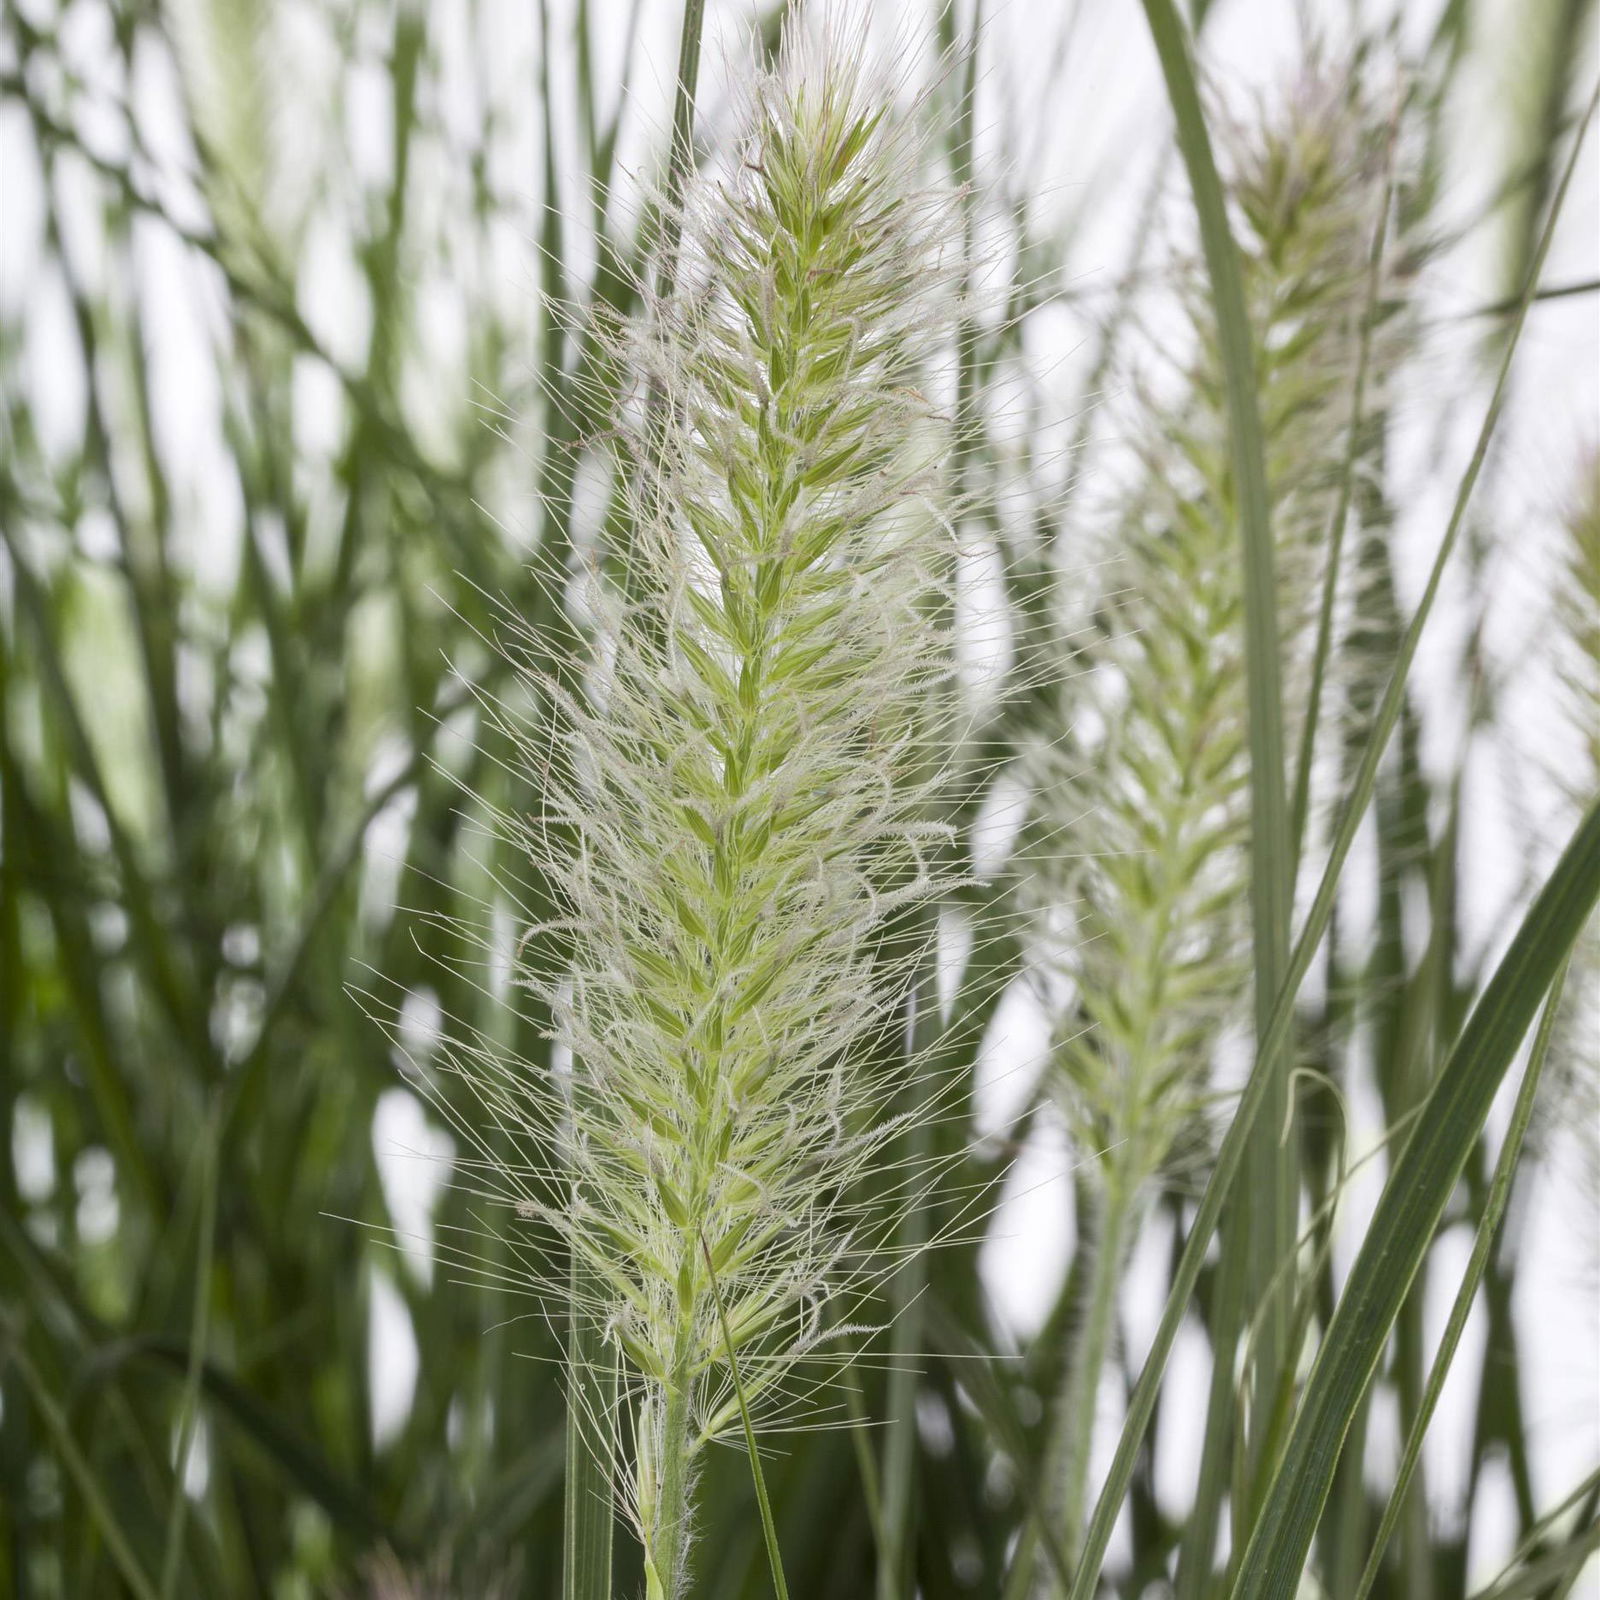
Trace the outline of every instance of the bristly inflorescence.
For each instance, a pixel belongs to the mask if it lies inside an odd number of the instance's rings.
[[[1036,764],[1040,821],[1029,893],[1037,898],[1058,1007],[1050,1084],[1090,1165],[1079,1237],[1086,1263],[1083,1314],[1058,1404],[1046,1468],[1070,1549],[1081,1527],[1097,1393],[1113,1336],[1120,1274],[1155,1178],[1203,1142],[1214,1060],[1227,1027],[1248,1021],[1250,765],[1243,568],[1222,367],[1206,278],[1197,264],[1183,272],[1179,299],[1197,339],[1168,401],[1146,396],[1130,428],[1136,475],[1110,519],[1101,559],[1089,566],[1102,586],[1079,600],[1100,628],[1064,704],[1069,730]],[[1299,724],[1327,562],[1333,562],[1346,473],[1361,470],[1371,442],[1351,415],[1364,344],[1371,361],[1370,404],[1398,347],[1384,315],[1394,272],[1374,288],[1371,244],[1389,198],[1391,138],[1352,73],[1310,73],[1286,108],[1232,136],[1227,178],[1252,332],[1276,565],[1282,669],[1291,730]]]
[[[941,891],[938,738],[952,680],[947,619],[952,537],[941,468],[946,429],[919,387],[952,326],[955,214],[949,194],[919,188],[920,142],[844,39],[821,47],[792,40],[776,73],[755,85],[731,169],[692,188],[684,202],[675,294],[620,346],[647,399],[623,426],[634,528],[626,593],[596,580],[588,668],[577,683],[535,685],[554,717],[538,734],[514,726],[542,801],[538,817],[510,826],[554,894],[555,914],[523,943],[523,978],[545,996],[574,1066],[568,1081],[539,1081],[475,1060],[482,1097],[507,1124],[559,1129],[564,1182],[512,1195],[579,1258],[632,1405],[635,1470],[625,1495],[644,1539],[651,1592],[671,1596],[683,1583],[692,1460],[704,1443],[738,1426],[730,1358],[756,1411],[773,1417],[804,1401],[795,1366],[826,1336],[825,1307],[873,1266],[895,1217],[851,1210],[852,1187],[881,1162],[894,1129],[874,1048],[899,1003],[920,942],[896,936],[910,908]]]
[[[1103,630],[1067,708],[1074,734],[1047,757],[1040,790],[1046,805],[1080,819],[1070,860],[1046,857],[1037,868],[1047,903],[1068,905],[1076,915],[1067,963],[1079,1010],[1062,1021],[1060,1089],[1086,1145],[1139,1182],[1168,1162],[1206,1098],[1205,1067],[1223,1026],[1242,1015],[1248,979],[1247,838],[1249,817],[1243,584],[1222,381],[1202,274],[1181,290],[1201,342],[1172,402],[1145,401],[1133,434],[1139,480],[1109,529],[1094,606]],[[1360,70],[1310,72],[1288,104],[1231,137],[1229,187],[1252,327],[1277,568],[1286,716],[1296,748],[1323,582],[1346,473],[1364,474],[1373,447],[1370,423],[1401,345],[1396,314],[1405,250],[1394,243],[1374,297],[1369,256],[1392,176],[1392,132],[1363,89]],[[1362,339],[1369,340],[1365,423],[1351,420]]]

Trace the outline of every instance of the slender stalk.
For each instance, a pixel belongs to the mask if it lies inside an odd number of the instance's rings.
[[[1589,1529],[1591,1539],[1600,1534],[1600,1478],[1592,1474],[1577,1517],[1578,1525]],[[1587,1561],[1579,1560],[1573,1563],[1566,1578],[1557,1582],[1556,1586],[1550,1591],[1549,1600],[1570,1600],[1587,1567]]]
[[[877,1600],[902,1600],[915,1592],[912,1556],[916,1535],[916,1401],[918,1385],[919,1317],[915,1314],[926,1282],[926,1251],[929,1240],[929,1222],[922,1206],[912,1206],[905,1216],[897,1243],[905,1258],[893,1281],[892,1367],[888,1384],[887,1402],[890,1422],[884,1449],[880,1527],[881,1536],[876,1578]],[[931,1130],[925,1116],[917,1116],[905,1137],[903,1152],[909,1170],[925,1170],[932,1150]],[[917,1014],[907,1024],[907,1060],[916,1061]],[[924,1085],[914,1081],[910,1093],[920,1096]]]
[[[21,1375],[24,1385],[53,1439],[62,1460],[126,1586],[137,1600],[159,1600],[156,1590],[150,1582],[103,1493],[97,1475],[80,1450],[68,1420],[54,1400],[18,1339],[10,1340],[9,1357]]]
[[[693,1378],[691,1368],[694,1337],[691,1321],[692,1313],[686,1310],[679,1340],[679,1357],[660,1394],[661,1423],[653,1438],[640,1443],[641,1454],[648,1447],[654,1456],[654,1497],[650,1504],[640,1504],[648,1600],[677,1600],[687,1585],[691,1524],[692,1461],[697,1440],[693,1421]]]
[[[189,1337],[188,1361],[180,1404],[173,1493],[168,1518],[160,1584],[162,1600],[169,1600],[176,1591],[189,1497],[185,1482],[188,1460],[199,1418],[199,1393],[205,1360],[209,1325],[211,1276],[217,1200],[217,1145],[221,1123],[220,1113],[214,1110],[208,1115],[202,1143],[199,1182],[199,1222],[196,1252],[194,1297]]]
[[[750,1411],[724,1303],[710,1250],[702,1233],[701,1246],[730,1372],[735,1389],[771,1572],[778,1600],[789,1600],[771,1507]]]
[[[1600,1494],[1600,1468],[1586,1476],[1562,1502],[1532,1525],[1501,1572],[1489,1584],[1476,1591],[1471,1600],[1532,1600],[1536,1596],[1559,1599],[1573,1571],[1581,1573],[1586,1556],[1600,1545],[1600,1519],[1594,1514]],[[1538,1555],[1556,1524],[1576,1510],[1578,1529],[1566,1544]]]
[[[590,1263],[574,1250],[569,1266],[570,1292],[566,1353],[567,1415],[563,1509],[563,1600],[611,1600],[614,1529],[614,1455],[612,1418],[617,1400],[617,1363],[605,1346],[602,1325],[589,1309],[599,1287]],[[581,1070],[573,1091],[582,1093]]]
[[[851,1367],[842,1375],[841,1382],[846,1408],[850,1419],[850,1435],[860,1481],[860,1486],[875,1549],[881,1554],[884,1547],[883,1522],[879,1471],[868,1429],[868,1416],[859,1380]]]
[[[1180,1549],[1175,1588],[1176,1600],[1203,1600],[1211,1580],[1221,1503],[1229,1480],[1228,1466],[1234,1448],[1237,1406],[1236,1360],[1239,1330],[1247,1316],[1247,1257],[1244,1251],[1223,1249],[1213,1287],[1212,1314],[1208,1320],[1212,1343],[1212,1368],[1195,1502],[1188,1517]]]
[[[1120,1174],[1106,1180],[1092,1246],[1092,1263],[1081,1330],[1070,1361],[1068,1381],[1064,1392],[1065,1452],[1060,1471],[1063,1541],[1069,1561],[1074,1559],[1081,1540],[1098,1401],[1111,1344],[1121,1284],[1135,1216],[1136,1189]]]

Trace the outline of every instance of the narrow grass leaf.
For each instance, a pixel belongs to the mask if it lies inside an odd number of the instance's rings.
[[[1267,1076],[1269,1107],[1253,1159],[1262,1202],[1252,1213],[1250,1245],[1256,1289],[1262,1292],[1293,1245],[1297,1206],[1291,1141],[1279,1137],[1288,1095],[1287,1052],[1266,1049],[1264,1038],[1287,962],[1293,859],[1284,784],[1285,762],[1274,551],[1252,338],[1240,263],[1202,109],[1188,33],[1172,0],[1143,0],[1177,126],[1177,138],[1192,189],[1216,314],[1243,559],[1251,792],[1251,881],[1256,1019],[1261,1071]],[[1270,1393],[1285,1356],[1287,1300],[1278,1295],[1270,1308],[1257,1371],[1262,1393]]]
[[[1385,1549],[1398,1524],[1426,1434],[1486,1268],[1510,1192],[1524,1137],[1531,1121],[1567,974],[1564,969],[1553,984],[1498,1160],[1487,1200],[1477,1228],[1473,1249],[1432,1366],[1417,1417],[1410,1432],[1385,1512],[1371,1547],[1370,1557],[1352,1599],[1365,1600],[1377,1579]]]
[[[1518,1045],[1600,895],[1600,803],[1587,815],[1530,911],[1430,1093],[1412,1135],[1392,1172],[1313,1369],[1279,1469],[1274,1476],[1232,1592],[1238,1600],[1294,1596],[1349,1423],[1369,1383],[1395,1320]]]
[[[1537,1600],[1547,1597],[1557,1600],[1572,1591],[1572,1586],[1582,1574],[1589,1559],[1600,1546],[1600,1520],[1596,1520],[1564,1546],[1532,1561],[1513,1578],[1497,1584],[1475,1596],[1473,1600]]]
[[[177,1591],[184,1524],[190,1498],[185,1482],[188,1460],[199,1418],[200,1389],[209,1331],[210,1287],[218,1194],[218,1145],[222,1123],[215,1109],[208,1117],[202,1144],[199,1179],[199,1221],[195,1268],[195,1286],[189,1340],[188,1364],[180,1405],[174,1488],[169,1512],[160,1586],[162,1600],[169,1600]]]
[[[10,1359],[22,1376],[23,1382],[91,1516],[122,1578],[137,1600],[158,1600],[157,1594],[102,1493],[95,1471],[80,1451],[67,1420],[18,1342],[10,1349]]]
[[[780,1600],[789,1600],[773,1517],[751,1416],[723,1299],[711,1252],[702,1232],[700,1239],[719,1324],[722,1334],[747,1449],[774,1589]]]
[[[1057,1584],[1064,1591],[1070,1582],[1071,1568],[1048,1509],[1027,1437],[996,1359],[958,1323],[948,1310],[935,1301],[927,1315],[938,1349],[958,1359],[952,1363],[964,1395],[979,1414],[995,1449],[1008,1464],[1029,1516],[1023,1538],[1033,1537],[1049,1562]]]
[[[1472,1600],[1517,1600],[1536,1595],[1562,1600],[1582,1571],[1588,1555],[1600,1545],[1600,1517],[1596,1517],[1596,1505],[1600,1495],[1600,1469],[1594,1470],[1531,1528],[1501,1572],[1487,1585],[1475,1593]],[[1576,1510],[1576,1531],[1570,1540],[1552,1550],[1547,1547],[1549,1532]]]
[[[296,1491],[322,1508],[330,1521],[364,1545],[385,1545],[402,1558],[414,1553],[412,1543],[389,1524],[364,1495],[360,1486],[344,1475],[313,1446],[292,1432],[275,1412],[213,1360],[201,1364],[201,1380],[207,1399],[229,1418]],[[109,1374],[126,1361],[148,1360],[186,1374],[188,1367],[188,1350],[181,1342],[142,1337],[109,1347],[94,1364]]]
[[[563,1521],[562,1600],[611,1600],[614,1532],[613,1480],[614,1460],[608,1424],[616,1403],[616,1366],[604,1347],[602,1326],[586,1309],[594,1290],[590,1267],[575,1252],[571,1267],[573,1286],[566,1355],[567,1411]]]

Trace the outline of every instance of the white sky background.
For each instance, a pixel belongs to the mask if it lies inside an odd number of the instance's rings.
[[[1515,401],[1476,503],[1480,522],[1496,537],[1487,646],[1507,672],[1507,724],[1526,730],[1526,747],[1473,760],[1469,775],[1467,919],[1484,951],[1495,952],[1515,925],[1508,913],[1561,838],[1556,791],[1525,760],[1562,737],[1536,649],[1550,585],[1551,523],[1582,447],[1600,441],[1600,300],[1591,295],[1535,308],[1518,354]],[[1073,215],[1072,274],[1085,296],[1114,283],[1168,114],[1139,7],[1127,0],[999,0],[990,6],[977,121],[992,175],[1026,183],[1063,217]],[[535,113],[536,51],[528,0],[490,0],[470,44],[465,0],[432,0],[428,27],[444,57],[444,121],[470,129],[485,96],[506,112],[490,175],[526,223],[498,225],[488,244],[419,287],[426,347],[407,396],[426,439],[430,397],[462,370],[468,317],[482,296],[533,328],[540,155]],[[1577,1178],[1577,1140],[1559,1134],[1521,1222],[1520,1328],[1539,1500],[1552,1504],[1600,1458],[1600,1286],[1594,1273],[1600,1222]],[[136,285],[157,331],[158,437],[170,441],[176,500],[191,522],[194,568],[225,588],[238,561],[239,502],[220,432],[214,282],[181,248],[151,230]],[[1459,313],[1501,293],[1494,238],[1481,228],[1429,271],[1430,336],[1403,404],[1395,460],[1416,491],[1399,494],[1402,602],[1416,598],[1488,394]],[[377,36],[356,41],[357,64],[341,96],[338,52],[318,4],[283,0],[276,14],[297,109],[278,114],[269,166],[285,214],[302,205],[329,128],[342,137],[355,190],[385,185],[390,151]],[[72,439],[82,411],[59,292],[37,278],[39,199],[32,163],[17,158],[17,128],[0,117],[0,316],[28,308],[30,369],[45,432]],[[983,1264],[1001,1324],[1025,1338],[1053,1298],[1072,1241],[1065,1137],[1047,1130],[1024,1154]],[[1447,218],[1471,216],[1495,177],[1472,153],[1504,148],[1483,131],[1516,67],[1523,4],[1497,0],[1456,97],[1457,152],[1444,202]],[[316,206],[300,264],[306,318],[338,359],[359,363],[367,336],[363,290],[338,206]],[[1218,0],[1204,50],[1213,79],[1234,89],[1277,82],[1298,55],[1296,8],[1279,0]],[[676,59],[678,0],[645,0],[620,160],[624,173],[648,173],[665,123]],[[1426,637],[1417,678],[1436,738],[1423,755],[1436,772],[1452,769],[1462,748],[1462,699],[1455,666],[1470,617],[1458,584]],[[374,1134],[398,1215],[410,1209],[423,1236],[433,1177],[396,1150],[446,1152],[409,1095],[386,1096]],[[1600,264],[1600,168],[1592,135],[1545,276],[1551,284],[1590,278]],[[1019,995],[1007,1005],[989,1041],[981,1122],[992,1127],[1042,1044],[1042,1022]],[[1459,1482],[1482,1330],[1475,1317],[1431,1437],[1426,1469],[1447,1504]],[[1039,385],[1066,413],[1092,353],[1092,325],[1070,305],[1042,322]],[[415,1357],[398,1295],[373,1296],[391,1331],[374,1330],[374,1350],[402,1353],[374,1364],[380,1418],[404,1418]],[[742,59],[745,4],[712,3],[701,83],[705,118],[714,122],[725,96],[724,62]],[[106,86],[131,98],[166,154],[184,160],[171,71],[155,59],[136,83]],[[331,459],[340,404],[335,381],[308,363],[298,409],[307,459]],[[552,62],[566,211],[582,212],[571,56]],[[461,200],[461,176],[438,151],[419,156],[418,210],[444,223]],[[1503,1486],[1473,1536],[1473,1574],[1487,1577],[1507,1553],[1512,1511]],[[1136,1262],[1124,1307],[1129,1341],[1142,1349],[1159,1310],[1149,1251]],[[601,84],[620,79],[628,0],[598,0]],[[72,7],[81,63],[92,83],[106,55],[96,6]],[[886,37],[919,28],[931,8],[918,0],[879,0],[872,13]],[[1205,1350],[1180,1342],[1169,1380],[1204,1395]],[[1407,0],[1402,29],[1413,47],[1432,29],[1437,0]],[[1335,39],[1348,31],[1348,0],[1309,6]],[[1442,1325],[1455,1284],[1438,1273],[1428,1286],[1432,1328]],[[108,156],[123,157],[127,131],[109,114],[96,134]],[[1189,1492],[1166,1449],[1163,1493],[1180,1506]],[[1375,1106],[1357,1104],[1357,1146],[1378,1133]],[[555,36],[565,38],[573,0],[554,0]],[[1454,1236],[1439,1261],[1464,1264],[1468,1240]],[[1177,1431],[1204,1404],[1163,1408]],[[1107,1455],[1118,1419],[1108,1413],[1101,1445]],[[501,509],[518,520],[517,483]],[[183,183],[163,182],[181,212]],[[429,1271],[426,1245],[407,1270]]]

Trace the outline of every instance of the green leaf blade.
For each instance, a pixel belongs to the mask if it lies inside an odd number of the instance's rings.
[[[1511,1061],[1600,894],[1600,805],[1592,806],[1525,919],[1436,1082],[1390,1177],[1313,1370],[1279,1469],[1271,1485],[1232,1591],[1236,1600],[1294,1596],[1349,1425],[1375,1370],[1390,1331]]]
[[[1143,0],[1176,123],[1177,139],[1193,193],[1215,314],[1224,376],[1231,464],[1243,559],[1250,779],[1250,866],[1257,1040],[1263,1046],[1288,961],[1293,855],[1285,781],[1286,765],[1274,543],[1252,331],[1238,253],[1202,107],[1189,36],[1172,0]],[[1268,1075],[1268,1111],[1250,1154],[1255,1181],[1268,1200],[1253,1211],[1250,1232],[1251,1278],[1257,1294],[1267,1294],[1294,1242],[1298,1206],[1292,1141],[1277,1137],[1288,1105],[1287,1052],[1262,1049],[1263,1069]],[[1259,1393],[1270,1394],[1287,1353],[1287,1301],[1274,1295],[1257,1366]]]

